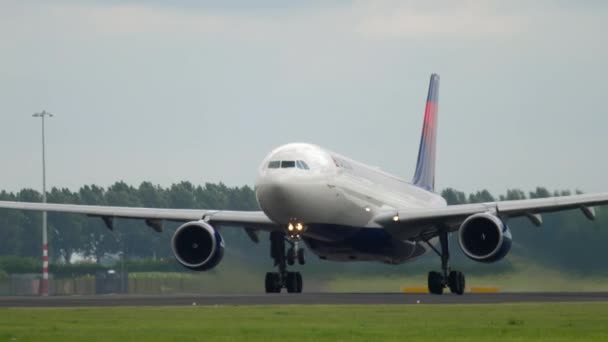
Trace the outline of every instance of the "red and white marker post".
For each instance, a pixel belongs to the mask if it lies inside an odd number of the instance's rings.
[[[48,261],[48,244],[44,243],[46,244],[43,244],[43,275],[40,290],[40,295],[43,296],[48,296],[49,294],[49,282]],[[44,214],[46,217],[46,212]]]

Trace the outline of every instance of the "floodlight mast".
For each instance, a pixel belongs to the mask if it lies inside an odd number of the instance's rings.
[[[40,288],[40,296],[49,296],[49,276],[48,267],[49,263],[48,252],[48,244],[47,221],[47,213],[45,210],[42,214],[42,247],[43,267],[42,280]],[[45,135],[45,117],[53,117],[53,114],[50,113],[43,110],[42,112],[33,114],[32,117],[40,117],[42,121],[42,202],[47,203],[46,194],[46,170]]]

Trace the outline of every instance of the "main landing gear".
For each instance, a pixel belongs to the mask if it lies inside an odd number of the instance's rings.
[[[428,288],[430,293],[439,295],[443,294],[444,288],[448,287],[452,293],[462,295],[465,290],[465,277],[463,273],[458,271],[452,271],[449,265],[449,249],[448,234],[446,230],[444,230],[439,233],[439,238],[441,247],[441,251],[439,251],[431,244],[427,240],[426,242],[441,258],[441,264],[442,272],[431,271],[428,275]]]
[[[265,287],[266,293],[280,293],[282,288],[286,288],[288,293],[301,293],[303,286],[302,275],[298,272],[291,272],[287,271],[287,265],[294,265],[296,261],[301,265],[305,265],[304,249],[298,247],[299,239],[287,239],[284,232],[270,232],[270,245],[271,257],[274,261],[274,265],[278,267],[278,272],[270,272],[266,273],[265,282]],[[285,252],[286,242],[290,245],[289,249]]]

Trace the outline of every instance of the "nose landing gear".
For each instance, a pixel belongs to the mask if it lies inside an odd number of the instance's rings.
[[[297,238],[286,238],[284,232],[270,232],[270,243],[271,257],[274,261],[274,265],[278,267],[278,272],[270,272],[266,273],[265,282],[265,287],[266,293],[280,293],[284,287],[288,293],[301,293],[303,288],[303,280],[300,272],[289,272],[286,265],[293,265],[297,261],[301,266],[305,263],[303,248],[298,248],[299,240],[299,233]],[[291,245],[287,252],[285,251],[286,243]]]
[[[299,241],[295,240],[297,241],[289,241],[287,242],[291,244],[291,246],[287,251],[286,257],[288,266],[289,265],[294,265],[297,261],[299,265],[304,265],[305,263],[304,249],[298,246],[299,245]]]

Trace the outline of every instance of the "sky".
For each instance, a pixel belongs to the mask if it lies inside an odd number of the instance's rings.
[[[608,90],[608,3],[601,1],[445,1],[281,1],[277,0],[245,1],[144,0],[120,1],[0,0],[0,189],[14,191],[26,187],[41,188],[41,152],[40,121],[30,115],[44,109],[56,115],[47,122],[47,185],[75,189],[86,184],[108,185],[120,180],[136,185],[146,180],[164,186],[184,180],[198,184],[221,181],[230,186],[253,185],[261,159],[274,147],[290,142],[314,143],[410,180],[413,175],[430,73],[441,75],[437,162],[437,188],[452,187],[468,192],[485,188],[500,194],[510,187],[530,190],[539,185],[554,189],[580,189],[586,192],[608,191],[608,115],[604,99]]]

